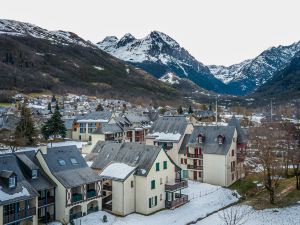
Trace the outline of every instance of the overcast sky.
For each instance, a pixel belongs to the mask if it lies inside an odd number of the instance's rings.
[[[12,19],[35,24],[47,29],[54,30],[61,29],[75,32],[80,36],[93,42],[101,41],[105,36],[114,35],[120,38],[126,33],[131,33],[137,38],[142,38],[152,31],[157,30],[168,34],[200,61],[206,64],[220,64],[227,65],[238,63],[243,60],[254,57],[264,50],[272,46],[287,45],[300,40],[300,12],[300,0],[83,0],[0,0],[0,16],[4,19]]]

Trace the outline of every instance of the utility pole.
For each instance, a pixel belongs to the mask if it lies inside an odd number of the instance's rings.
[[[215,120],[217,126],[218,120],[218,102],[217,101],[218,99],[216,97],[216,122]]]

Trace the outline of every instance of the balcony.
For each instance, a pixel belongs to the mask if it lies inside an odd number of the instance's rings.
[[[91,189],[87,191],[87,197],[88,199],[92,198],[96,196],[96,190],[92,189]]]
[[[108,191],[112,191],[112,186],[108,185],[103,185],[102,191],[103,190]]]
[[[188,153],[187,156],[189,158],[197,158],[198,159],[203,158],[203,155],[201,154],[194,154]]]
[[[27,210],[22,210],[16,213],[7,215],[3,217],[3,222],[4,224],[11,223],[15,221],[18,221],[32,216],[36,215],[36,207],[32,207]]]
[[[171,209],[177,208],[178,207],[188,202],[188,196],[183,194],[180,194],[176,193],[175,198],[175,200],[171,201],[166,201],[165,206],[166,204],[166,208]]]
[[[42,207],[47,205],[52,204],[55,202],[55,197],[53,196],[47,196],[49,197],[45,198],[38,199],[38,207]]]
[[[202,166],[191,165],[187,165],[187,169],[196,170],[203,170],[203,166],[201,165]]]
[[[177,181],[173,184],[165,184],[165,189],[166,191],[170,191],[171,192],[176,191],[180,189],[186,188],[188,187],[188,183],[187,180],[183,180],[181,181]]]
[[[83,195],[78,193],[76,193],[72,195],[72,203],[73,203],[77,202],[82,201],[83,197]]]

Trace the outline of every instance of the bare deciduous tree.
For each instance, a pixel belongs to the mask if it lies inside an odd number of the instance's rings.
[[[264,186],[269,193],[270,204],[275,204],[275,193],[280,183],[280,181],[284,172],[284,161],[282,156],[278,158],[278,152],[282,152],[282,148],[280,144],[284,137],[284,135],[281,124],[268,123],[264,123],[261,127],[256,127],[251,129],[250,134],[250,139],[253,146],[257,149],[256,160],[258,164],[258,168],[260,168],[260,172],[258,174]]]
[[[219,212],[218,214],[219,218],[223,221],[224,225],[242,225],[246,223],[253,211],[250,207],[247,207],[233,206]]]

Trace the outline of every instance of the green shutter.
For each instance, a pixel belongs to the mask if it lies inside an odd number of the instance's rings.
[[[155,196],[155,207],[157,204],[157,196]]]
[[[160,170],[159,166],[160,168],[159,162],[157,162],[156,165],[156,171],[159,171]]]
[[[164,161],[163,164],[163,169],[167,169],[167,161]]]
[[[151,208],[151,198],[149,198],[149,208]]]
[[[152,180],[151,183],[151,189],[155,189],[155,180]]]

